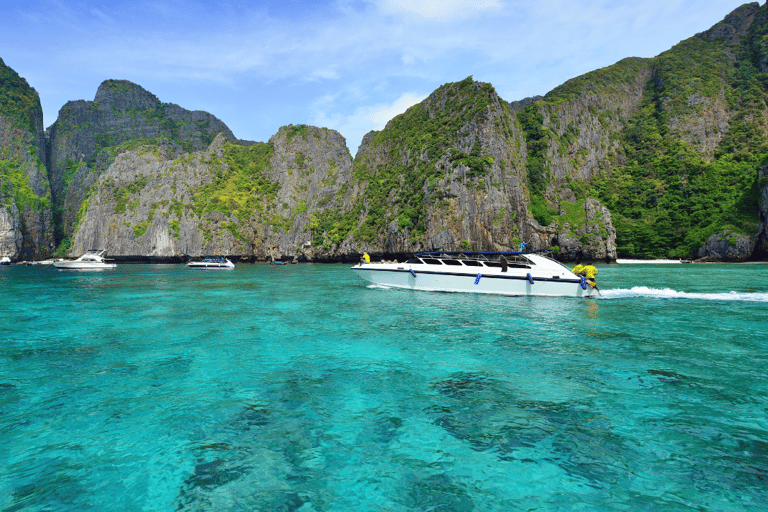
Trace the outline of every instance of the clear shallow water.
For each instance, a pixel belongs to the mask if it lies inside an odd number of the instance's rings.
[[[599,278],[602,299],[519,298],[414,292],[367,287],[345,266],[240,266],[232,272],[196,272],[181,266],[125,266],[106,272],[61,272],[49,267],[0,268],[0,511],[76,510],[475,511],[542,510],[764,510],[768,495],[768,265],[601,266]]]

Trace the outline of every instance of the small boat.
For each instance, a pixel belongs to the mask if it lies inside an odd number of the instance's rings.
[[[418,253],[404,263],[370,263],[365,254],[362,262],[352,267],[353,271],[364,280],[378,286],[428,291],[465,292],[520,296],[540,295],[546,296],[590,297],[599,296],[599,291],[594,280],[572,272],[562,264],[547,256],[551,249],[525,252],[459,252],[443,251]]]
[[[223,270],[234,269],[236,265],[226,258],[205,258],[201,260],[187,263],[188,268],[207,270]]]
[[[7,256],[2,256],[4,257],[0,258],[0,265],[10,265],[11,261],[9,257]]]
[[[75,260],[62,260],[53,262],[53,264],[56,268],[63,269],[81,270],[96,269],[112,269],[117,267],[116,263],[107,261],[105,257],[107,251],[103,250],[89,250]]]

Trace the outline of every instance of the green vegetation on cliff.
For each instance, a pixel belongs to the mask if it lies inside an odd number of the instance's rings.
[[[213,174],[213,181],[197,190],[192,200],[194,211],[199,215],[216,211],[228,216],[235,215],[242,224],[255,214],[267,212],[268,207],[272,207],[280,185],[266,176],[265,172],[274,153],[274,147],[269,143],[259,143],[249,146],[244,146],[225,142],[222,149],[223,153],[221,160],[215,159],[208,164]]]
[[[160,102],[157,97],[135,84],[125,80],[105,80],[100,87],[93,102],[78,101],[68,103],[61,111],[52,131],[51,144],[51,171],[62,178],[54,189],[54,220],[57,242],[64,240],[73,230],[74,212],[96,180],[114,161],[119,154],[139,146],[156,147],[163,145],[176,146],[189,153],[208,147],[218,133],[224,132],[227,137],[234,139],[226,126],[211,115],[187,111],[175,105]]]
[[[684,257],[692,255],[712,235],[726,230],[754,237],[759,226],[757,168],[768,163],[765,113],[768,108],[768,74],[760,71],[767,59],[768,18],[765,7],[743,6],[710,31],[687,40],[653,59],[628,59],[574,79],[548,93],[546,97],[518,112],[517,117],[526,137],[530,212],[541,225],[564,221],[553,209],[557,203],[569,219],[570,203],[552,197],[563,185],[572,189],[580,203],[587,197],[595,198],[610,210],[617,233],[617,255],[627,257]],[[580,155],[605,153],[606,168],[598,158],[599,169],[593,170],[587,182],[566,177],[567,183],[556,183],[550,167],[554,164],[547,150],[560,147],[560,153],[577,169],[582,163]],[[592,105],[580,113],[582,126],[598,121],[602,140],[584,138],[576,144],[577,128],[561,126],[558,116],[563,104],[569,102],[568,112],[578,111],[579,105]],[[625,99],[626,92],[644,67],[651,71],[638,105],[629,117],[617,117],[612,114]],[[738,33],[743,21],[756,13],[755,20],[748,32]],[[606,138],[617,145],[603,146]]]
[[[543,117],[539,109],[539,104],[533,104],[518,112],[517,117],[526,137],[528,182],[530,196],[529,211],[536,221],[543,226],[548,226],[554,218],[555,213],[550,207],[545,196],[547,186],[551,180],[546,163],[546,150],[551,136],[550,130],[543,125]]]
[[[653,60],[654,78],[647,85],[641,105],[621,135],[627,164],[616,167],[611,175],[593,181],[598,198],[611,210],[617,233],[617,252],[619,256],[650,257],[687,257],[703,245],[710,236],[726,229],[749,236],[756,234],[759,221],[757,179],[759,166],[768,163],[768,140],[765,135],[765,121],[761,110],[766,108],[768,75],[759,71],[750,58],[753,53],[743,47],[734,49],[722,39],[710,40],[691,38]],[[711,160],[682,137],[679,130],[670,128],[672,118],[685,128],[685,116],[700,116],[700,106],[718,102],[722,97],[735,113]]]
[[[464,165],[466,179],[474,180],[487,174],[494,160],[483,155],[479,142],[475,139],[470,148],[459,147],[459,131],[473,124],[482,124],[489,114],[488,107],[499,101],[491,84],[477,84],[470,76],[463,81],[441,86],[424,102],[409,109],[389,122],[385,129],[374,133],[366,157],[355,160],[353,173],[357,181],[366,183],[358,208],[347,216],[331,219],[332,214],[326,214],[326,222],[318,222],[320,228],[338,234],[335,238],[343,237],[354,228],[352,220],[356,212],[366,211],[365,220],[354,233],[355,239],[370,243],[383,233],[387,224],[395,219],[400,230],[408,232],[413,241],[421,240],[426,230],[427,204],[438,201],[444,194],[437,188],[437,181],[446,177],[455,166]],[[504,129],[509,133],[509,127],[505,124]]]
[[[10,206],[12,201],[21,212],[28,207],[35,211],[43,211],[51,208],[50,196],[40,197],[34,193],[30,185],[30,181],[25,169],[28,164],[15,157],[8,156],[8,148],[4,148],[0,155],[0,197],[4,198],[6,204],[1,206]],[[30,151],[31,158],[36,159],[31,149]],[[39,161],[40,168],[44,168]]]
[[[37,92],[21,77],[12,69],[6,66],[0,58],[0,115],[10,119],[14,125],[23,130],[35,133],[35,113],[40,107],[39,97]]]
[[[4,207],[14,203],[21,212],[28,208],[40,212],[51,208],[50,194],[40,197],[32,189],[28,173],[31,168],[35,168],[40,172],[45,173],[45,164],[39,160],[37,150],[34,146],[36,128],[35,123],[36,116],[41,116],[39,97],[36,91],[12,69],[6,66],[0,58],[0,116],[8,120],[17,134],[10,137],[10,143],[0,148],[0,197],[4,198]]]

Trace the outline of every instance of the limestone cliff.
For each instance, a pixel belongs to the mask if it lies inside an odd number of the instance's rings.
[[[53,250],[51,197],[46,166],[46,147],[42,124],[43,117],[38,94],[26,81],[0,59],[0,256],[9,256],[13,261],[37,259],[49,256]]]
[[[725,261],[738,261],[759,256],[758,240],[766,237],[766,225],[760,223],[757,195],[758,168],[765,163],[768,138],[768,91],[765,85],[765,74],[768,70],[768,6],[751,3],[738,8],[711,29],[686,40],[653,59],[628,59],[569,81],[536,101],[520,107],[517,115],[524,130],[528,151],[526,165],[531,191],[531,213],[541,224],[568,212],[574,198],[581,202],[596,199],[609,211],[616,230],[616,251],[620,257],[675,258],[701,257]],[[570,245],[561,241],[561,248]]]
[[[542,225],[529,211],[531,188],[526,165],[528,154],[525,134],[509,104],[500,99],[492,85],[470,79],[442,86],[425,100],[394,119],[381,132],[372,132],[365,137],[354,162],[353,185],[356,202],[342,218],[320,219],[319,224],[327,234],[321,242],[339,247],[342,252],[357,250],[390,253],[406,253],[422,250],[518,250],[522,241],[534,250],[560,245],[561,257],[571,260],[582,258],[607,260],[616,259],[612,240],[615,235],[608,212],[594,198],[587,204],[583,198],[570,197],[574,212]]]
[[[344,207],[351,170],[351,159],[344,140],[336,131],[303,126],[284,127],[266,143],[243,145],[230,142],[221,133],[206,150],[188,153],[180,145],[171,143],[139,147],[119,155],[114,162],[98,179],[85,203],[85,212],[75,232],[72,256],[91,248],[105,248],[115,258],[138,259],[145,257],[161,259],[184,259],[209,255],[224,255],[248,261],[276,258],[324,259],[323,249],[312,247],[311,214]]]
[[[760,224],[754,254],[755,259],[768,259],[768,166],[764,166],[759,169],[758,182],[759,204],[759,210]]]
[[[174,104],[163,103],[154,95],[137,85],[125,80],[107,80],[100,85],[93,101],[71,101],[62,107],[56,121],[49,129],[49,166],[57,227],[57,243],[72,235],[79,211],[90,188],[120,153],[140,145],[155,144],[167,141],[177,144],[187,151],[201,150],[208,146],[217,134],[223,133],[228,140],[234,141],[235,137],[222,122],[210,114],[198,111],[188,111]]]
[[[514,250],[524,241],[531,249],[556,246],[562,260],[611,261],[618,257],[673,258],[694,257],[732,261],[768,257],[765,169],[768,161],[768,5],[753,3],[738,8],[711,29],[686,40],[653,59],[629,58],[571,80],[544,95],[511,102],[499,98],[493,86],[468,79],[441,86],[422,102],[390,121],[384,129],[366,135],[353,162],[341,135],[330,130],[299,125],[284,127],[266,143],[238,142],[224,124],[211,115],[160,102],[153,94],[130,82],[111,80],[102,83],[93,101],[67,102],[49,132],[47,149],[33,108],[22,117],[5,102],[0,113],[4,173],[0,178],[0,250],[16,254],[43,254],[50,245],[50,205],[52,201],[56,243],[71,255],[102,246],[120,258],[183,258],[220,253],[244,259],[299,258],[326,261],[353,258],[362,251],[391,255],[433,249]]]

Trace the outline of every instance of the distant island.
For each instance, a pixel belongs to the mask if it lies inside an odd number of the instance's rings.
[[[368,133],[353,159],[341,134],[330,129],[301,125],[284,126],[266,142],[239,141],[226,125],[211,114],[164,103],[139,85],[123,80],[104,80],[92,101],[71,101],[62,107],[56,121],[44,131],[38,92],[0,59],[0,254],[16,261],[78,255],[89,249],[106,249],[114,259],[141,261],[181,261],[214,254],[245,262],[275,259],[327,262],[356,260],[363,252],[383,258],[424,250],[516,251],[524,241],[530,249],[553,248],[561,261],[615,261],[619,259],[674,259],[740,261],[768,259],[768,73],[768,6],[750,3],[736,9],[708,31],[693,36],[652,59],[630,58],[570,80],[543,96],[510,102],[500,98],[492,85],[468,78],[439,87],[427,99],[391,120],[383,130]]]

